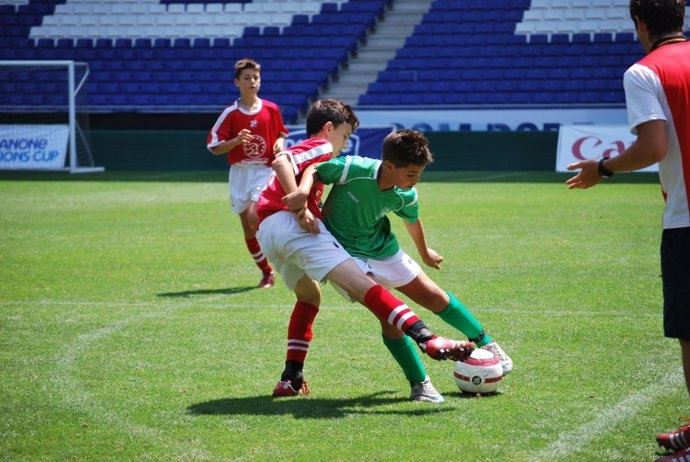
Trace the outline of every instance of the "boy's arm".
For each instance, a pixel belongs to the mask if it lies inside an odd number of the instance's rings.
[[[223,141],[214,146],[209,148],[209,151],[216,155],[220,155],[225,154],[236,147],[245,142],[250,141],[252,136],[250,130],[246,129],[242,129],[235,138],[228,140]]]
[[[425,264],[436,269],[441,269],[440,263],[445,259],[427,246],[423,225],[421,219],[418,219],[414,222],[408,222],[407,220],[403,220],[407,230],[416,246],[419,254]]]
[[[283,154],[276,157],[272,164],[274,172],[284,191],[289,195],[298,191],[298,187],[292,163],[287,154]],[[312,213],[305,207],[296,213],[299,224],[306,232],[319,233],[318,223]]]
[[[286,152],[283,154],[279,154],[272,163],[272,167],[280,184],[285,192],[288,194],[297,190],[297,184],[293,165],[289,158],[289,154]]]
[[[314,184],[320,180],[314,163],[306,168],[302,175],[302,178],[298,187],[297,190],[288,194],[282,198],[283,203],[286,204],[291,212],[297,213],[306,208],[306,205],[309,194]]]

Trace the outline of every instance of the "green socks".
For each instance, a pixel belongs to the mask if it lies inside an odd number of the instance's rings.
[[[453,294],[447,292],[450,299],[449,305],[437,315],[448,324],[464,334],[479,347],[483,346],[493,341],[490,335],[485,334],[481,324],[463,304],[455,298]],[[403,371],[408,381],[414,384],[423,382],[428,375],[420,357],[416,344],[408,335],[398,339],[383,337],[383,342]]]
[[[427,375],[425,368],[422,362],[415,343],[411,338],[406,335],[398,339],[391,339],[383,336],[383,342],[403,371],[408,381],[412,383],[420,383],[424,381]]]
[[[452,293],[446,292],[450,298],[449,305],[443,310],[436,314],[444,321],[467,336],[469,340],[474,342],[479,347],[483,346],[493,341],[490,335],[485,333],[480,322],[472,314]]]

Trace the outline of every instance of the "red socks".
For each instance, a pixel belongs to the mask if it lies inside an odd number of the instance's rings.
[[[313,337],[313,322],[319,310],[319,307],[303,302],[297,301],[293,310],[288,327],[287,360],[304,363],[308,350],[310,342]]]
[[[416,314],[402,301],[396,297],[381,285],[374,285],[366,294],[364,298],[365,305],[380,319],[396,327],[403,332],[407,331],[413,324],[419,320]]]
[[[249,239],[245,239],[246,246],[255,262],[255,263],[264,274],[272,272],[272,268],[261,250],[260,246],[256,238],[251,238]]]

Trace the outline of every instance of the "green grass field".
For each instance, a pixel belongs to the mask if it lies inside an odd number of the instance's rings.
[[[377,320],[361,306],[346,303],[327,285],[306,368],[312,395],[275,401],[269,395],[283,367],[287,322],[294,298],[280,280],[274,289],[253,289],[260,276],[244,248],[238,221],[228,210],[226,173],[107,173],[98,175],[26,174],[4,172],[0,177],[0,410],[0,460],[82,461],[133,460],[439,461],[444,460],[521,461],[652,461],[658,453],[653,434],[675,427],[677,418],[688,414],[678,344],[662,335],[658,246],[662,200],[655,175],[623,175],[588,191],[568,191],[563,182],[568,176],[551,173],[427,173],[419,186],[422,214],[430,246],[446,257],[442,271],[427,270],[441,286],[456,293],[512,357],[516,365],[495,396],[469,398],[460,394],[452,378],[453,363],[425,360],[429,373],[446,400],[442,405],[408,402],[409,386],[381,342]],[[459,337],[434,314],[412,305],[438,334]],[[395,230],[410,255],[417,255],[402,226],[394,219]]]

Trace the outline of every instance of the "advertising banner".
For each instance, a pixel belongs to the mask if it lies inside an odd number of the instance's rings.
[[[68,132],[68,125],[0,125],[0,169],[6,170],[29,169],[35,170],[48,169],[52,170],[64,168],[67,150]]]
[[[560,125],[557,149],[556,172],[567,172],[567,165],[579,161],[589,159],[599,160],[603,157],[614,157],[620,154],[635,141],[636,136],[631,133],[628,125]],[[644,169],[636,170],[640,172],[657,172],[659,165],[655,164]]]
[[[435,109],[421,110],[410,108],[403,110],[378,110],[362,108],[357,108],[357,116],[363,126],[387,126],[392,125],[396,128],[409,128],[425,132],[440,131],[522,132],[548,131],[557,132],[562,124],[614,125],[627,123],[627,115],[624,107],[618,108],[530,109]]]
[[[379,159],[381,158],[381,149],[383,140],[393,129],[392,125],[387,127],[359,127],[350,138],[348,145],[340,154],[341,156],[350,155],[355,155]],[[286,139],[286,146],[287,148],[307,139],[306,131],[303,127],[289,126],[290,133]]]

